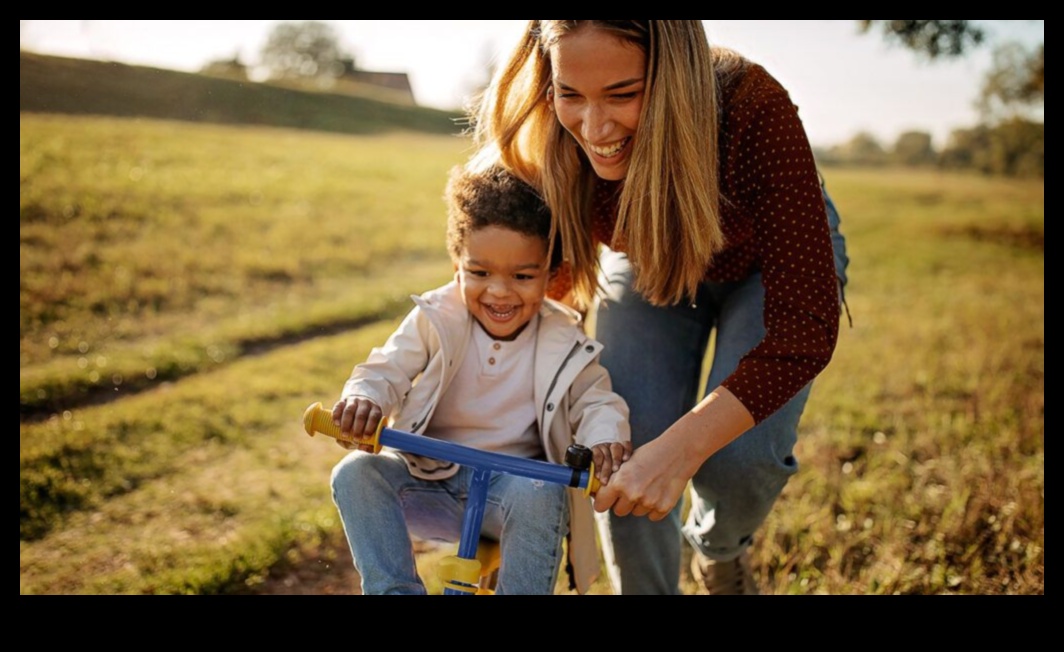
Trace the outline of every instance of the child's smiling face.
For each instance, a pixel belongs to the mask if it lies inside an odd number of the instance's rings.
[[[541,238],[527,235],[499,226],[488,226],[471,232],[462,247],[457,264],[457,276],[463,300],[470,313],[494,339],[509,340],[515,339],[537,313],[544,299],[549,279],[547,243]]]

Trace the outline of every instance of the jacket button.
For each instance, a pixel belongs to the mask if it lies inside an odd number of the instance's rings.
[[[554,409],[554,404],[552,403],[548,403],[547,407],[547,411],[551,413]]]

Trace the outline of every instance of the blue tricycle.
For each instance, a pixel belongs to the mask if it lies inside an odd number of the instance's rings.
[[[375,454],[385,447],[463,465],[474,470],[469,489],[457,554],[440,562],[439,573],[446,595],[492,594],[486,580],[498,567],[498,545],[490,547],[490,554],[483,550],[480,535],[490,479],[494,473],[504,473],[584,490],[585,496],[593,496],[599,489],[590,449],[579,445],[570,446],[566,453],[564,464],[560,464],[485,451],[471,447],[385,427],[384,419],[372,439],[350,442],[372,446]],[[335,424],[331,413],[318,402],[307,408],[304,414],[304,427],[308,435],[322,434],[338,440],[349,441]]]

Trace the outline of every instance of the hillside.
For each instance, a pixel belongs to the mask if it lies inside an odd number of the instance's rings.
[[[302,430],[305,407],[335,397],[354,364],[383,342],[410,305],[409,295],[454,276],[444,244],[442,192],[448,170],[466,156],[467,141],[452,136],[400,133],[369,136],[185,122],[21,112],[20,117],[20,595],[350,593],[356,589],[328,479],[343,450]],[[923,171],[827,169],[825,175],[843,216],[855,270],[847,293],[854,325],[844,325],[838,350],[812,392],[795,451],[802,464],[758,537],[754,567],[765,594],[1044,595],[1044,182]],[[431,578],[433,559],[419,555],[418,563]]]
[[[153,118],[209,123],[288,127],[349,134],[373,134],[397,131],[409,131],[438,134],[458,133],[461,129],[461,114],[427,108],[407,106],[347,95],[299,91],[261,83],[234,81],[197,74],[107,62],[49,56],[20,51],[20,112],[50,113]]]

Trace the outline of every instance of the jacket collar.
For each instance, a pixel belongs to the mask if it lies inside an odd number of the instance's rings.
[[[440,332],[441,337],[446,338],[449,343],[455,342],[456,337],[464,336],[472,320],[470,314],[463,301],[457,281],[453,280],[445,285],[419,295],[413,295],[411,300],[429,315],[432,322]],[[569,322],[578,326],[582,319],[580,313],[561,303],[550,299],[546,299],[542,302],[539,312],[541,319],[541,327],[549,321],[552,325]]]

